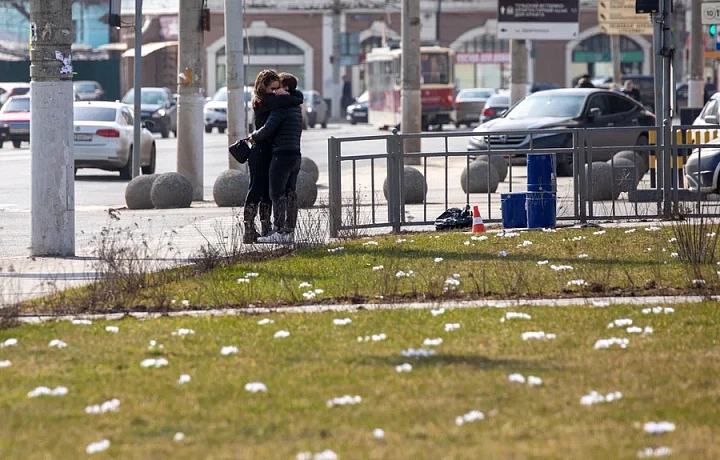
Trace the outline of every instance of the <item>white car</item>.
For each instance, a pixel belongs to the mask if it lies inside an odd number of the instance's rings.
[[[124,104],[116,102],[84,101],[74,103],[74,128],[75,172],[81,168],[95,168],[112,171],[119,171],[121,179],[129,181],[132,177],[132,157],[134,136],[133,125],[134,121],[132,111]],[[151,132],[143,125],[141,133],[141,166],[142,174],[154,174],[156,166],[156,146]]]
[[[223,134],[227,128],[227,121],[228,99],[227,88],[223,87],[217,91],[213,97],[209,98],[204,108],[204,124],[206,133],[211,133],[213,128],[217,128],[219,133]],[[253,87],[245,86],[245,100],[247,115],[248,132],[252,132],[254,125],[254,111],[252,107]]]

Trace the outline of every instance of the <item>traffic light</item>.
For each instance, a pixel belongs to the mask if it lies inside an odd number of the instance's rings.
[[[714,24],[709,26],[709,34],[711,37],[715,37],[717,32],[717,25]]]
[[[659,12],[659,0],[636,0],[635,9],[637,14],[650,14]]]

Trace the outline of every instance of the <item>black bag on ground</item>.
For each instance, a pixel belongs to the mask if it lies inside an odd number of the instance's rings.
[[[248,138],[238,140],[229,147],[229,152],[233,157],[237,161],[241,164],[244,164],[248,159],[250,154],[251,148],[248,144],[247,141]]]
[[[456,208],[449,208],[439,216],[435,221],[436,230],[445,230],[465,228],[471,228],[473,219],[469,204],[464,209]]]

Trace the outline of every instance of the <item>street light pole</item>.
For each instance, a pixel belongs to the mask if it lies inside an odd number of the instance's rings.
[[[700,2],[691,2],[691,21],[690,44],[690,67],[688,89],[688,107],[693,108],[701,108],[704,103],[704,74],[703,70],[704,66],[702,44],[703,30],[701,13],[700,8]]]
[[[245,105],[245,90],[243,26],[243,0],[225,0],[225,8],[226,76],[228,100],[227,127],[229,145],[246,136],[247,128]],[[241,165],[228,153],[229,169],[247,170],[246,164]]]
[[[402,132],[408,134],[421,132],[422,124],[422,115],[420,81],[421,71],[420,67],[421,63],[420,40],[421,33],[420,0],[403,0],[402,7],[402,70],[401,105],[402,111],[401,124]],[[404,139],[404,153],[421,152],[421,138],[416,138]],[[405,156],[404,164],[420,164],[419,158],[411,160]]]
[[[527,86],[527,78],[528,58],[526,44],[526,40],[510,39],[511,66],[510,91],[510,104],[511,106],[526,96]]]
[[[35,127],[30,130],[31,170],[31,255],[36,256],[74,256],[75,248],[74,167],[72,58],[71,49],[73,38],[68,32],[72,29],[72,0],[30,0],[30,56],[31,96],[30,125]]]

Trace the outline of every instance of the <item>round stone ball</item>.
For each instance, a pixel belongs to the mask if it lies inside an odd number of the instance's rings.
[[[637,152],[630,150],[624,150],[615,154],[614,157],[615,159],[620,158],[626,158],[632,160],[636,165],[638,172],[639,178],[642,178],[649,170],[649,165],[647,160],[642,155]]]
[[[319,169],[316,163],[311,159],[302,155],[300,170],[309,174],[317,184],[319,176]]]
[[[500,181],[498,172],[494,165],[482,160],[477,160],[470,163],[469,167],[465,167],[460,178],[461,186],[464,193],[481,193],[496,192]],[[468,169],[469,168],[469,180],[468,177]]]
[[[585,165],[585,172],[590,188],[587,195],[592,196],[593,201],[613,200],[612,179],[612,169],[609,163],[603,162],[592,162],[592,178],[589,174],[589,165]],[[615,192],[615,199],[619,195],[620,191],[616,189]]]
[[[249,184],[249,175],[239,170],[226,170],[219,175],[216,180],[213,187],[213,197],[218,207],[238,207],[243,206],[248,192]]]
[[[502,182],[505,180],[508,174],[509,164],[509,159],[501,155],[493,154],[495,155],[481,155],[477,157],[475,161],[483,161],[488,162],[495,167],[499,177],[499,181]]]
[[[160,175],[156,174],[151,175],[140,175],[130,181],[126,187],[125,193],[125,197],[127,208],[132,210],[147,209],[151,209],[154,207],[151,199],[151,189],[155,180]]]
[[[615,191],[628,192],[636,189],[639,181],[640,175],[635,162],[632,159],[620,157],[621,158],[614,158],[611,164],[610,160],[606,163],[610,164],[613,172],[613,178]]]
[[[182,175],[176,172],[168,172],[160,175],[156,178],[151,188],[151,199],[154,207],[158,209],[181,208],[187,208],[191,206],[193,195],[193,187],[190,181]]]
[[[428,190],[427,183],[422,173],[416,169],[411,167],[404,167],[403,192],[405,204],[419,204],[423,203]],[[388,181],[386,176],[383,186],[383,192],[386,199],[388,198]]]
[[[318,192],[316,181],[311,174],[301,170],[298,175],[296,189],[298,204],[298,208],[303,209],[311,208],[317,200]]]

